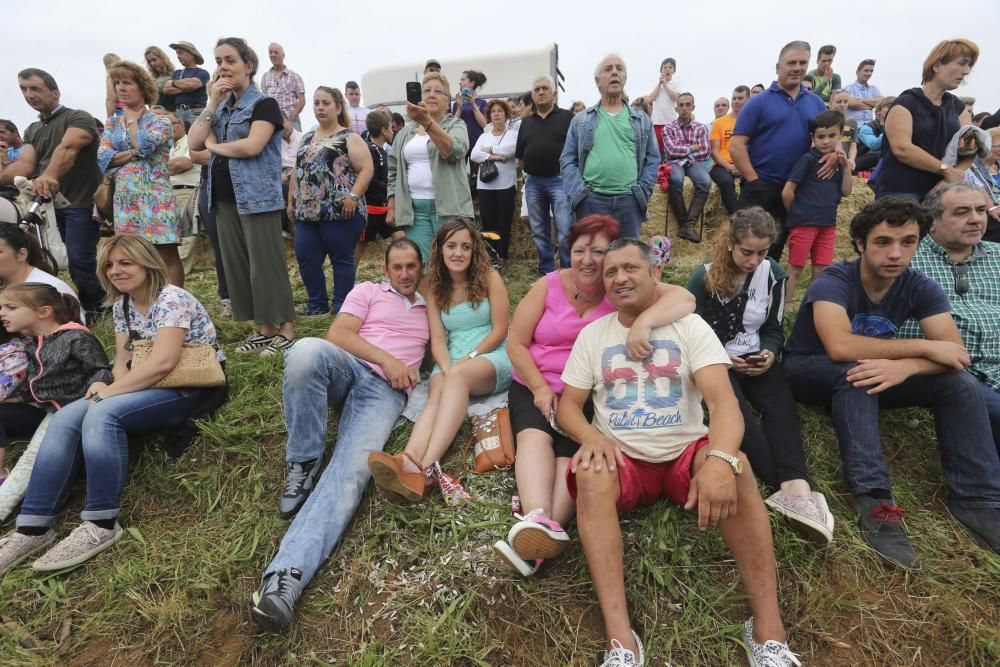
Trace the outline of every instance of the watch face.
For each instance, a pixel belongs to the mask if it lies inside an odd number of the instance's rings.
[[[743,473],[744,468],[742,459],[736,457],[733,465],[735,473],[738,475]]]

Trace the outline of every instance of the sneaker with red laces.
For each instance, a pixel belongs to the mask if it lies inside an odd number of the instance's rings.
[[[874,498],[867,494],[859,494],[854,497],[855,508],[859,515],[859,527],[863,538],[875,551],[880,556],[891,564],[907,569],[919,570],[921,566],[916,553],[907,537],[903,524],[906,512],[891,499]]]
[[[507,542],[526,560],[553,558],[561,554],[569,544],[570,538],[559,523],[545,516],[541,508],[537,508],[525,515],[514,515],[521,520],[511,528],[508,534]]]
[[[432,473],[437,480],[446,504],[454,507],[459,506],[471,500],[471,496],[458,481],[443,471],[438,462],[434,462],[432,469]]]

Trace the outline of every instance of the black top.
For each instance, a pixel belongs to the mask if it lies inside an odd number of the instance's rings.
[[[843,172],[839,164],[833,177],[829,179],[821,179],[817,174],[821,155],[815,148],[811,149],[801,157],[789,173],[788,180],[797,184],[793,201],[784,224],[789,228],[804,226],[835,226],[837,210],[842,195]]]
[[[215,203],[237,204],[227,157],[216,155],[212,163],[212,194]],[[276,133],[282,131],[283,125],[283,118],[277,101],[269,97],[264,97],[256,105],[251,116],[251,123],[260,120],[266,121],[274,125]]]
[[[370,139],[365,139],[372,158],[374,169],[374,173],[367,189],[365,196],[367,204],[374,206],[385,206],[387,203],[387,182],[388,178],[387,157],[385,151],[380,147],[372,143]]]
[[[197,78],[202,82],[202,86],[193,91],[177,94],[173,101],[175,105],[204,106],[207,104],[207,86],[211,78],[209,73],[201,68],[196,67],[177,70],[172,74],[172,80],[177,80],[189,78]]]
[[[521,120],[515,152],[515,157],[523,161],[525,172],[529,175],[547,177],[560,175],[559,159],[563,149],[570,124],[575,115],[571,111],[556,107],[543,119],[536,112]]]
[[[959,117],[964,110],[964,105],[959,98],[949,93],[944,93],[941,106],[934,105],[919,88],[912,88],[900,94],[892,106],[901,105],[911,113],[913,124],[911,143],[939,159],[944,156],[948,143],[960,127]],[[917,193],[922,197],[940,181],[941,175],[905,165],[892,154],[888,133],[884,140],[883,168],[878,178],[879,192]]]

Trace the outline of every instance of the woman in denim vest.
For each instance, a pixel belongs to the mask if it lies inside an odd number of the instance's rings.
[[[208,179],[209,201],[216,214],[224,267],[235,320],[253,320],[259,328],[237,351],[244,352],[258,351],[267,357],[291,347],[294,336],[294,309],[281,230],[281,212],[284,207],[280,181],[282,116],[276,101],[263,95],[253,81],[258,65],[257,55],[242,38],[222,38],[217,44],[215,52],[219,78],[211,88],[207,105],[189,131],[189,145],[194,150],[208,150],[211,154]]]

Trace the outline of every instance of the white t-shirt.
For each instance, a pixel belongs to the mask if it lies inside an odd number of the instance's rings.
[[[477,188],[488,190],[503,190],[516,186],[516,162],[514,158],[518,134],[516,130],[508,130],[500,136],[493,135],[492,125],[488,125],[477,141],[470,155],[472,162],[483,163],[488,159],[491,153],[487,149],[492,147],[492,154],[506,156],[508,160],[495,162],[498,168],[498,175],[493,181],[485,183],[477,178]]]
[[[411,199],[434,199],[434,193],[428,148],[429,136],[416,134],[403,148],[403,157],[407,167],[407,184]]]
[[[174,175],[170,176],[171,186],[187,186],[196,187],[200,181],[201,165],[193,164],[192,168],[187,171]],[[169,156],[170,160],[180,157],[190,158],[190,154],[188,142],[188,137],[185,135],[175,142],[171,148]]]
[[[287,141],[282,136],[281,145],[281,156],[282,168],[294,168],[296,163],[297,153],[301,145],[303,133],[297,130],[293,129]]]
[[[676,106],[676,102],[670,98],[665,89],[661,85],[658,96],[652,101],[651,119],[654,124],[659,125],[664,125],[669,123],[677,118]],[[683,91],[682,85],[675,79],[673,79],[665,85],[672,91],[679,94]]]
[[[760,336],[759,332],[767,317],[771,295],[768,289],[771,269],[770,261],[762,261],[751,277],[747,292],[747,301],[742,319],[743,331],[738,332],[733,339],[725,343],[725,348],[728,353],[739,356],[743,354],[761,351]],[[776,304],[777,308],[782,309],[784,304]],[[781,322],[782,315],[779,309],[778,318]],[[705,264],[706,273],[711,264]]]
[[[653,329],[649,339],[654,351],[651,357],[641,362],[630,361],[624,348],[629,329],[620,324],[617,313],[611,313],[593,322],[584,328],[575,343],[561,378],[569,386],[592,391],[594,410],[593,424],[601,433],[619,441],[624,452],[631,458],[653,462],[663,462],[676,459],[688,445],[707,434],[701,402],[702,397],[692,379],[694,373],[704,367],[715,364],[731,366],[730,360],[714,332],[699,315],[688,315],[669,325]]]
[[[366,131],[367,127],[366,122],[366,118],[372,112],[369,108],[362,106],[353,107],[348,105],[347,110],[351,125],[351,129],[360,134]]]

